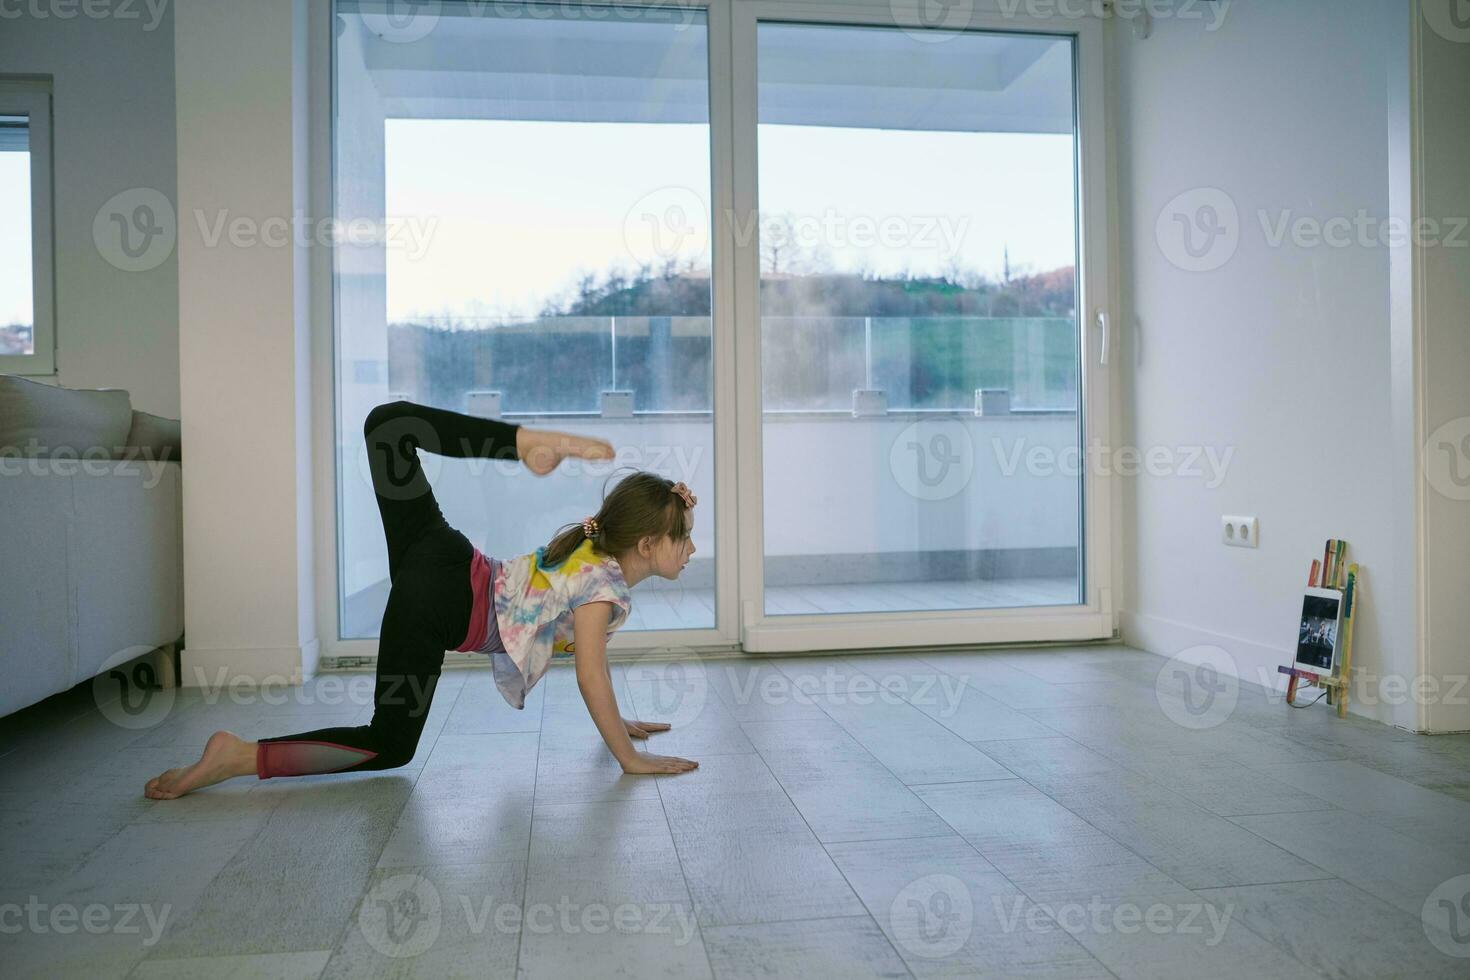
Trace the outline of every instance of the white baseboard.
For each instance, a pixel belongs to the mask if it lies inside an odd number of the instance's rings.
[[[1122,640],[1129,646],[1167,658],[1176,656],[1192,647],[1206,645],[1220,648],[1228,653],[1236,668],[1235,676],[1238,680],[1275,692],[1284,692],[1287,686],[1287,676],[1278,672],[1278,666],[1290,663],[1294,651],[1286,647],[1278,648],[1233,636],[1215,633],[1157,617],[1142,615],[1130,610],[1120,610],[1119,617]],[[1379,705],[1366,708],[1349,698],[1348,713],[1389,725],[1395,725],[1391,706]]]
[[[301,646],[269,648],[203,648],[191,645],[181,651],[182,686],[186,688],[201,688],[214,689],[225,686],[300,685],[317,674],[320,651],[319,640],[315,639]]]

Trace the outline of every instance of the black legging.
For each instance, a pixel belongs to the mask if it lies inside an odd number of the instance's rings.
[[[471,543],[445,521],[416,453],[420,449],[448,457],[517,460],[516,425],[398,400],[372,408],[365,421],[364,432],[373,486],[385,533],[389,563],[390,590],[380,632],[373,715],[370,725],[329,728],[260,740],[257,759],[259,777],[386,769],[404,766],[414,757],[447,650],[463,643],[469,626],[473,599],[470,586]]]

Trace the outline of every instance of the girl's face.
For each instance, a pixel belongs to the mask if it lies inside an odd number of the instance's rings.
[[[692,533],[694,525],[694,510],[689,508],[686,512],[688,534],[681,538],[673,538],[666,536],[659,538],[651,559],[654,567],[654,573],[667,579],[677,579],[696,549],[692,541]]]

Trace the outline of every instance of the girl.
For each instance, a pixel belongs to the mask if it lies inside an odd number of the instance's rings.
[[[387,540],[390,590],[381,626],[372,721],[366,726],[329,728],[250,742],[225,731],[214,732],[196,764],[164,772],[146,783],[145,797],[167,800],[238,775],[278,776],[389,769],[405,765],[414,757],[447,649],[489,653],[498,689],[518,709],[556,653],[574,654],[577,683],[597,728],[625,773],[677,773],[697,768],[697,761],[637,752],[630,740],[671,726],[621,718],[605,657],[605,638],[625,621],[632,605],[627,589],[653,574],[675,580],[695,550],[691,538],[695,498],[685,485],[642,470],[625,477],[606,497],[598,513],[559,532],[547,546],[504,562],[486,557],[444,519],[416,453],[420,448],[449,457],[520,460],[538,477],[551,473],[563,458],[611,459],[614,451],[606,441],[475,417],[400,400],[373,408],[363,425],[371,477]]]

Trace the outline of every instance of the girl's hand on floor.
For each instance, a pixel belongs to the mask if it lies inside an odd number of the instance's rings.
[[[638,753],[631,759],[622,763],[622,770],[628,774],[648,774],[679,773],[698,768],[698,762],[677,757]]]
[[[651,732],[670,730],[671,725],[667,723],[632,720],[624,718],[623,722],[630,737],[637,739],[646,739]]]

